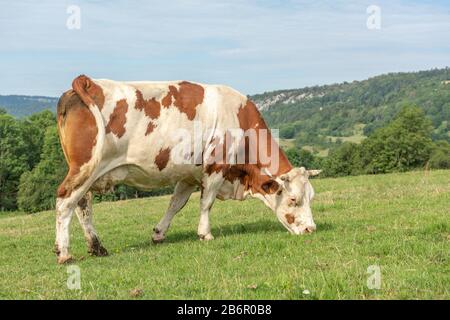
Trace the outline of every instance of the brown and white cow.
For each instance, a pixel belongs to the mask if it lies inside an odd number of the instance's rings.
[[[57,117],[61,143],[69,168],[69,172],[57,190],[56,219],[56,250],[59,264],[71,260],[69,252],[69,224],[74,210],[82,226],[91,255],[107,255],[92,224],[92,200],[91,191],[104,192],[120,182],[145,190],[174,184],[175,189],[167,212],[154,229],[153,242],[162,241],[175,214],[185,205],[193,191],[200,185],[201,191],[200,220],[197,232],[201,240],[213,240],[209,220],[209,213],[215,199],[242,199],[253,197],[260,199],[275,212],[281,223],[293,234],[313,232],[316,227],[309,207],[315,192],[307,178],[320,172],[292,167],[285,155],[276,144],[256,107],[247,97],[228,87],[220,85],[206,85],[183,81],[163,82],[119,82],[102,79],[92,79],[83,75],[73,81],[72,88],[63,94],[58,102]],[[236,135],[231,132],[236,129],[244,135]]]

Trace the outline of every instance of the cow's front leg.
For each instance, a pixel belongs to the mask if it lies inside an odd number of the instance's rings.
[[[209,175],[205,176],[202,180],[202,186],[200,204],[200,218],[198,228],[198,235],[201,240],[213,240],[214,238],[211,232],[209,217],[210,211],[213,204],[217,195],[219,189],[223,182],[223,176],[219,173],[215,173],[209,177]]]
[[[94,228],[92,220],[92,192],[87,192],[83,198],[78,202],[78,205],[75,211],[84,233],[85,238],[88,246],[88,253],[92,255],[99,256],[104,256],[108,255],[107,250],[102,246],[99,238]]]
[[[175,187],[174,192],[171,198],[169,206],[164,216],[156,226],[154,229],[154,233],[151,240],[155,243],[160,243],[165,240],[165,235],[169,227],[172,220],[177,213],[184,207],[191,195],[195,191],[195,186],[182,181],[179,181]]]
[[[59,264],[67,263],[73,260],[72,256],[69,253],[69,228],[74,209],[72,203],[66,199],[61,198],[57,198],[56,203],[56,232],[55,251],[57,255],[57,260]]]
[[[201,209],[199,225],[198,226],[198,234],[199,238],[201,241],[206,240],[206,241],[215,239],[214,238],[213,234],[212,236],[211,229],[209,219],[209,214],[210,210],[205,210]]]

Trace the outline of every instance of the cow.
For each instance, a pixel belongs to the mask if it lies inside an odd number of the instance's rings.
[[[58,263],[65,263],[72,260],[69,250],[69,226],[73,212],[77,215],[86,239],[89,254],[103,257],[109,253],[102,245],[92,223],[92,192],[106,192],[119,182],[144,190],[174,185],[174,192],[165,215],[155,227],[152,239],[155,243],[162,242],[173,218],[185,205],[193,192],[200,188],[200,218],[197,232],[200,240],[212,240],[209,213],[216,198],[223,200],[230,199],[242,200],[249,197],[260,199],[272,210],[285,228],[293,234],[312,233],[316,228],[310,206],[315,193],[308,178],[319,174],[321,170],[309,170],[293,167],[279,147],[254,103],[246,96],[229,87],[221,85],[209,85],[185,81],[150,82],[145,81],[121,82],[104,79],[93,79],[82,74],[73,80],[71,89],[63,93],[59,100],[57,108],[57,122],[60,141],[68,166],[68,173],[57,189],[56,210],[56,234],[55,249]],[[195,139],[187,139],[197,132],[199,127],[206,128]],[[236,128],[242,135],[231,133]]]

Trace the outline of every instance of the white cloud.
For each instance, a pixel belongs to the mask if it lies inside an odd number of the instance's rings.
[[[247,94],[268,90],[358,79],[388,71],[405,71],[450,65],[450,6],[400,1],[377,1],[382,10],[382,29],[375,31],[366,29],[367,8],[373,1],[224,1],[181,0],[171,1],[27,1],[4,4],[0,13],[0,68],[2,72],[0,93],[25,93],[57,95],[69,85],[73,77],[80,73],[91,74],[95,77],[108,77],[118,79],[185,79],[233,85]],[[82,23],[80,32],[65,29],[66,9],[71,3],[81,6]]]

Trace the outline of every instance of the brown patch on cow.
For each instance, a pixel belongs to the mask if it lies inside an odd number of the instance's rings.
[[[154,97],[150,99],[146,100],[144,99],[141,91],[140,90],[136,90],[136,99],[135,108],[138,110],[144,110],[145,115],[151,119],[155,119],[159,117],[160,113],[161,106],[159,102]]]
[[[93,150],[96,143],[96,139],[98,131],[95,119],[93,115],[77,93],[73,90],[69,90],[62,95],[58,103],[57,111],[58,129],[60,140],[65,157],[69,167],[69,171],[63,182],[59,187],[57,191],[58,197],[66,197],[70,195],[73,189],[82,184],[88,178],[83,176],[79,176],[80,168],[91,159]]]
[[[150,99],[146,100],[144,99],[141,91],[140,90],[136,90],[136,99],[135,108],[138,110],[143,110],[146,116],[150,118],[151,119],[157,119],[160,115],[161,108],[161,104],[154,97]],[[155,126],[152,122],[153,121],[149,121],[145,135],[146,136],[150,134],[154,130]]]
[[[169,91],[165,97],[161,100],[161,103],[163,107],[168,108],[172,103],[172,97],[178,92],[175,86],[170,85],[169,87]]]
[[[145,135],[145,136],[149,135],[154,130],[155,126],[152,122],[149,122],[148,127],[147,125],[147,129]]]
[[[170,84],[168,94],[163,98],[161,102],[164,107],[167,108],[173,103],[181,112],[186,114],[189,120],[193,120],[196,115],[196,107],[202,103],[204,98],[204,89],[202,86],[185,81],[178,83],[179,87],[178,89],[174,86]]]
[[[128,105],[126,99],[122,99],[116,102],[116,106],[110,116],[110,118],[105,130],[106,134],[111,133],[115,134],[120,139],[125,133],[126,114],[128,110]]]
[[[170,149],[168,148],[164,148],[166,149],[161,149],[158,154],[155,158],[155,161],[154,161],[159,170],[160,171],[161,171],[166,167],[168,162],[170,158]]]
[[[286,221],[290,224],[294,223],[295,221],[295,216],[292,214],[285,214]]]
[[[270,179],[268,181],[264,182],[261,186],[265,193],[270,194],[277,192],[280,188],[280,186],[278,182],[274,180]]]
[[[99,85],[95,84],[93,80],[88,77],[84,75],[81,75],[73,80],[72,85],[73,90],[79,95],[81,99],[87,106],[95,104],[100,110],[104,107],[105,97],[102,89]]]

